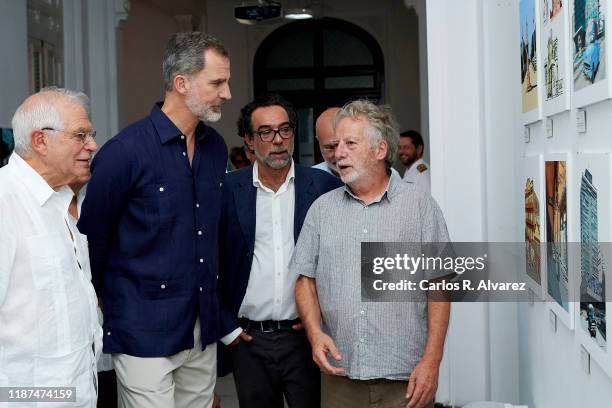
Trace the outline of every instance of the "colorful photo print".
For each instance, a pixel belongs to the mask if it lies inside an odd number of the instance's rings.
[[[573,29],[573,72],[574,90],[577,91],[582,89],[606,78],[605,25],[604,4],[606,0],[574,0]]]
[[[12,129],[8,128],[0,128],[0,168],[8,163],[9,156],[10,156],[14,148],[14,141]]]
[[[598,346],[605,349],[606,343],[606,275],[609,268],[604,253],[606,249],[602,244],[610,241],[610,212],[608,208],[610,201],[609,187],[610,179],[609,155],[581,154],[578,158],[578,167],[580,178],[579,196],[580,208],[580,269],[581,273],[580,288],[580,308],[579,323],[581,327]]]
[[[520,45],[522,104],[522,113],[531,111],[537,108],[538,104],[537,69],[536,29],[535,0],[520,0]]]
[[[546,101],[550,101],[560,97],[566,93],[565,84],[566,71],[565,58],[565,37],[564,14],[566,8],[564,2],[557,0],[543,0],[542,15],[542,22],[543,48],[544,62],[543,66],[544,72],[544,93]]]
[[[566,161],[546,161],[545,165],[546,195],[546,220],[547,252],[546,256],[547,276],[547,292],[564,310],[569,311],[568,250],[567,184],[566,169]]]
[[[524,192],[525,198],[525,233],[526,255],[526,271],[528,276],[541,286],[541,261],[540,244],[541,240],[540,229],[540,201],[538,197],[534,179],[532,178],[527,178]]]

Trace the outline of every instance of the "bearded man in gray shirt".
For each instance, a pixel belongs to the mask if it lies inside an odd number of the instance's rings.
[[[397,242],[436,243],[449,241],[445,220],[435,200],[414,187],[390,176],[390,167],[395,157],[399,139],[398,127],[389,109],[359,100],[347,104],[334,116],[334,129],[339,142],[335,153],[340,176],[345,185],[322,196],[310,207],[289,268],[300,275],[296,285],[296,302],[312,348],[313,358],[322,371],[322,407],[334,408],[387,407],[406,407],[413,408],[432,407],[438,381],[438,375],[450,313],[450,302],[423,298],[422,302],[363,302],[361,298],[361,242]]]

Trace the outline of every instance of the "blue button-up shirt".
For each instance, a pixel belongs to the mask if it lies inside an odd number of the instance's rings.
[[[104,351],[144,357],[168,356],[193,347],[193,329],[198,314],[201,322],[202,347],[218,339],[218,303],[216,295],[218,260],[218,225],[221,203],[221,193],[227,161],[227,148],[222,138],[215,130],[199,122],[195,134],[195,150],[191,166],[188,159],[185,136],[161,110],[161,103],[153,107],[149,116],[127,127],[105,144],[95,156],[92,166],[92,176],[82,208],[79,229],[88,237],[93,280],[97,293],[102,295],[104,314]]]

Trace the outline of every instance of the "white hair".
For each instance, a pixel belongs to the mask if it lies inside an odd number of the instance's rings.
[[[53,87],[45,87],[32,96],[43,96],[34,98],[30,97],[25,100],[17,109],[12,119],[12,124],[15,146],[15,152],[21,156],[27,156],[31,151],[31,135],[32,131],[43,128],[64,129],[65,125],[64,121],[57,109],[56,105],[58,100],[67,101],[80,105],[86,112],[89,117],[89,98],[84,93],[63,88]]]

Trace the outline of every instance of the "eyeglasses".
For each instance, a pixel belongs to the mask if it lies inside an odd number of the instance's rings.
[[[97,132],[93,130],[89,132],[72,132],[64,130],[47,127],[41,129],[41,130],[48,131],[53,131],[57,132],[68,133],[72,135],[72,138],[74,138],[78,140],[84,144],[86,144],[89,142],[94,140]]]
[[[294,134],[294,130],[293,126],[289,125],[284,126],[277,128],[279,129],[266,128],[253,132],[258,134],[263,142],[272,142],[278,133],[282,139],[287,139],[291,138]]]

